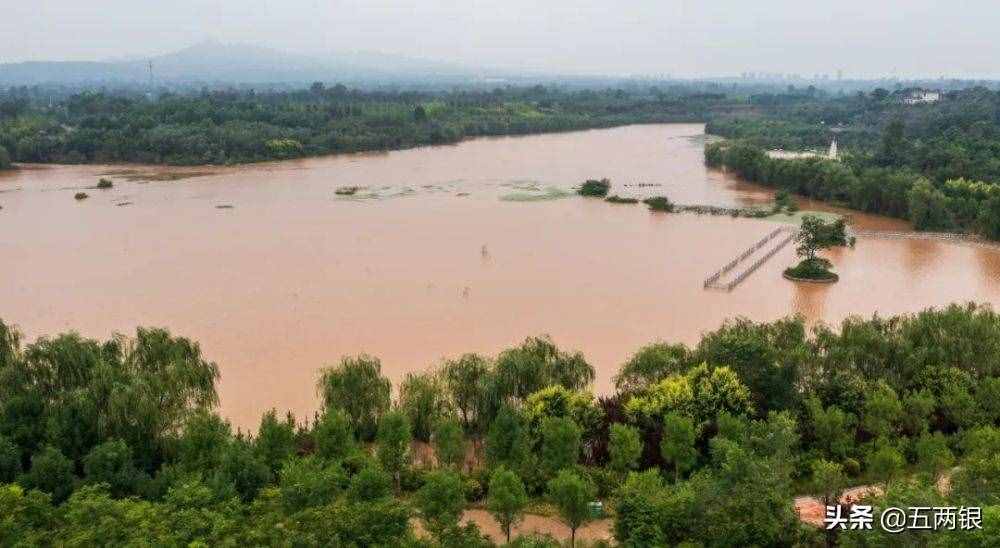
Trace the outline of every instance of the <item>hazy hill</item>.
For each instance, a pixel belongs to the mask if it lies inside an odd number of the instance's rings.
[[[49,61],[0,64],[0,86],[48,84],[144,84],[150,81],[149,63],[152,62],[154,82],[160,83],[294,83],[318,81],[358,82],[371,81],[388,82],[416,82],[430,80],[460,81],[475,78],[476,74],[459,66],[398,56],[367,53],[349,53],[324,56],[310,56],[294,54],[256,46],[204,42],[175,52],[146,59],[106,62],[71,62]]]

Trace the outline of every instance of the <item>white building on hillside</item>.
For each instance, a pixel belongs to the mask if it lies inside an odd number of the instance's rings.
[[[939,91],[921,90],[914,90],[903,98],[903,103],[910,105],[938,102],[941,98],[941,94]]]

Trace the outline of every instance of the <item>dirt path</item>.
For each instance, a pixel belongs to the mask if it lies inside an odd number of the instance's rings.
[[[825,514],[825,507],[822,501],[814,497],[808,496],[801,496],[794,499],[795,508],[802,522],[818,527],[822,527]],[[851,488],[845,490],[840,499],[840,504],[850,505],[871,494],[877,495],[882,493],[880,487],[868,485],[864,485]]]

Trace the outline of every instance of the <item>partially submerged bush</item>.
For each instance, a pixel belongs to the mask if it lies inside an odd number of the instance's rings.
[[[787,277],[799,279],[804,279],[822,281],[835,281],[839,279],[837,275],[829,270],[832,265],[829,260],[819,257],[811,259],[804,259],[797,265],[787,269],[783,272]]]
[[[615,195],[613,195],[606,198],[605,200],[610,203],[627,204],[634,204],[638,203],[638,199],[634,198],[626,197],[622,197]]]
[[[610,180],[606,178],[599,180],[590,179],[584,182],[578,190],[579,195],[591,197],[604,197],[608,194],[610,187]]]
[[[83,192],[79,192],[74,195],[75,199],[79,201],[79,200],[83,200],[88,198],[89,196],[87,193]]]
[[[101,178],[97,184],[96,188],[101,189],[110,189],[114,186],[111,180],[105,178]]]
[[[335,192],[336,195],[343,195],[350,196],[355,194],[362,188],[358,186],[344,186],[336,189]]]
[[[675,206],[666,196],[659,196],[646,199],[642,201],[647,205],[651,211],[673,212]]]

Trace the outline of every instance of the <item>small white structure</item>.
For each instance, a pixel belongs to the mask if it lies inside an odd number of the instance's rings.
[[[937,91],[921,90],[914,90],[905,97],[903,99],[903,103],[910,105],[932,103],[939,101],[941,98],[941,93]]]
[[[838,159],[838,147],[836,139],[834,138],[831,143],[828,153],[828,158],[834,160]]]

